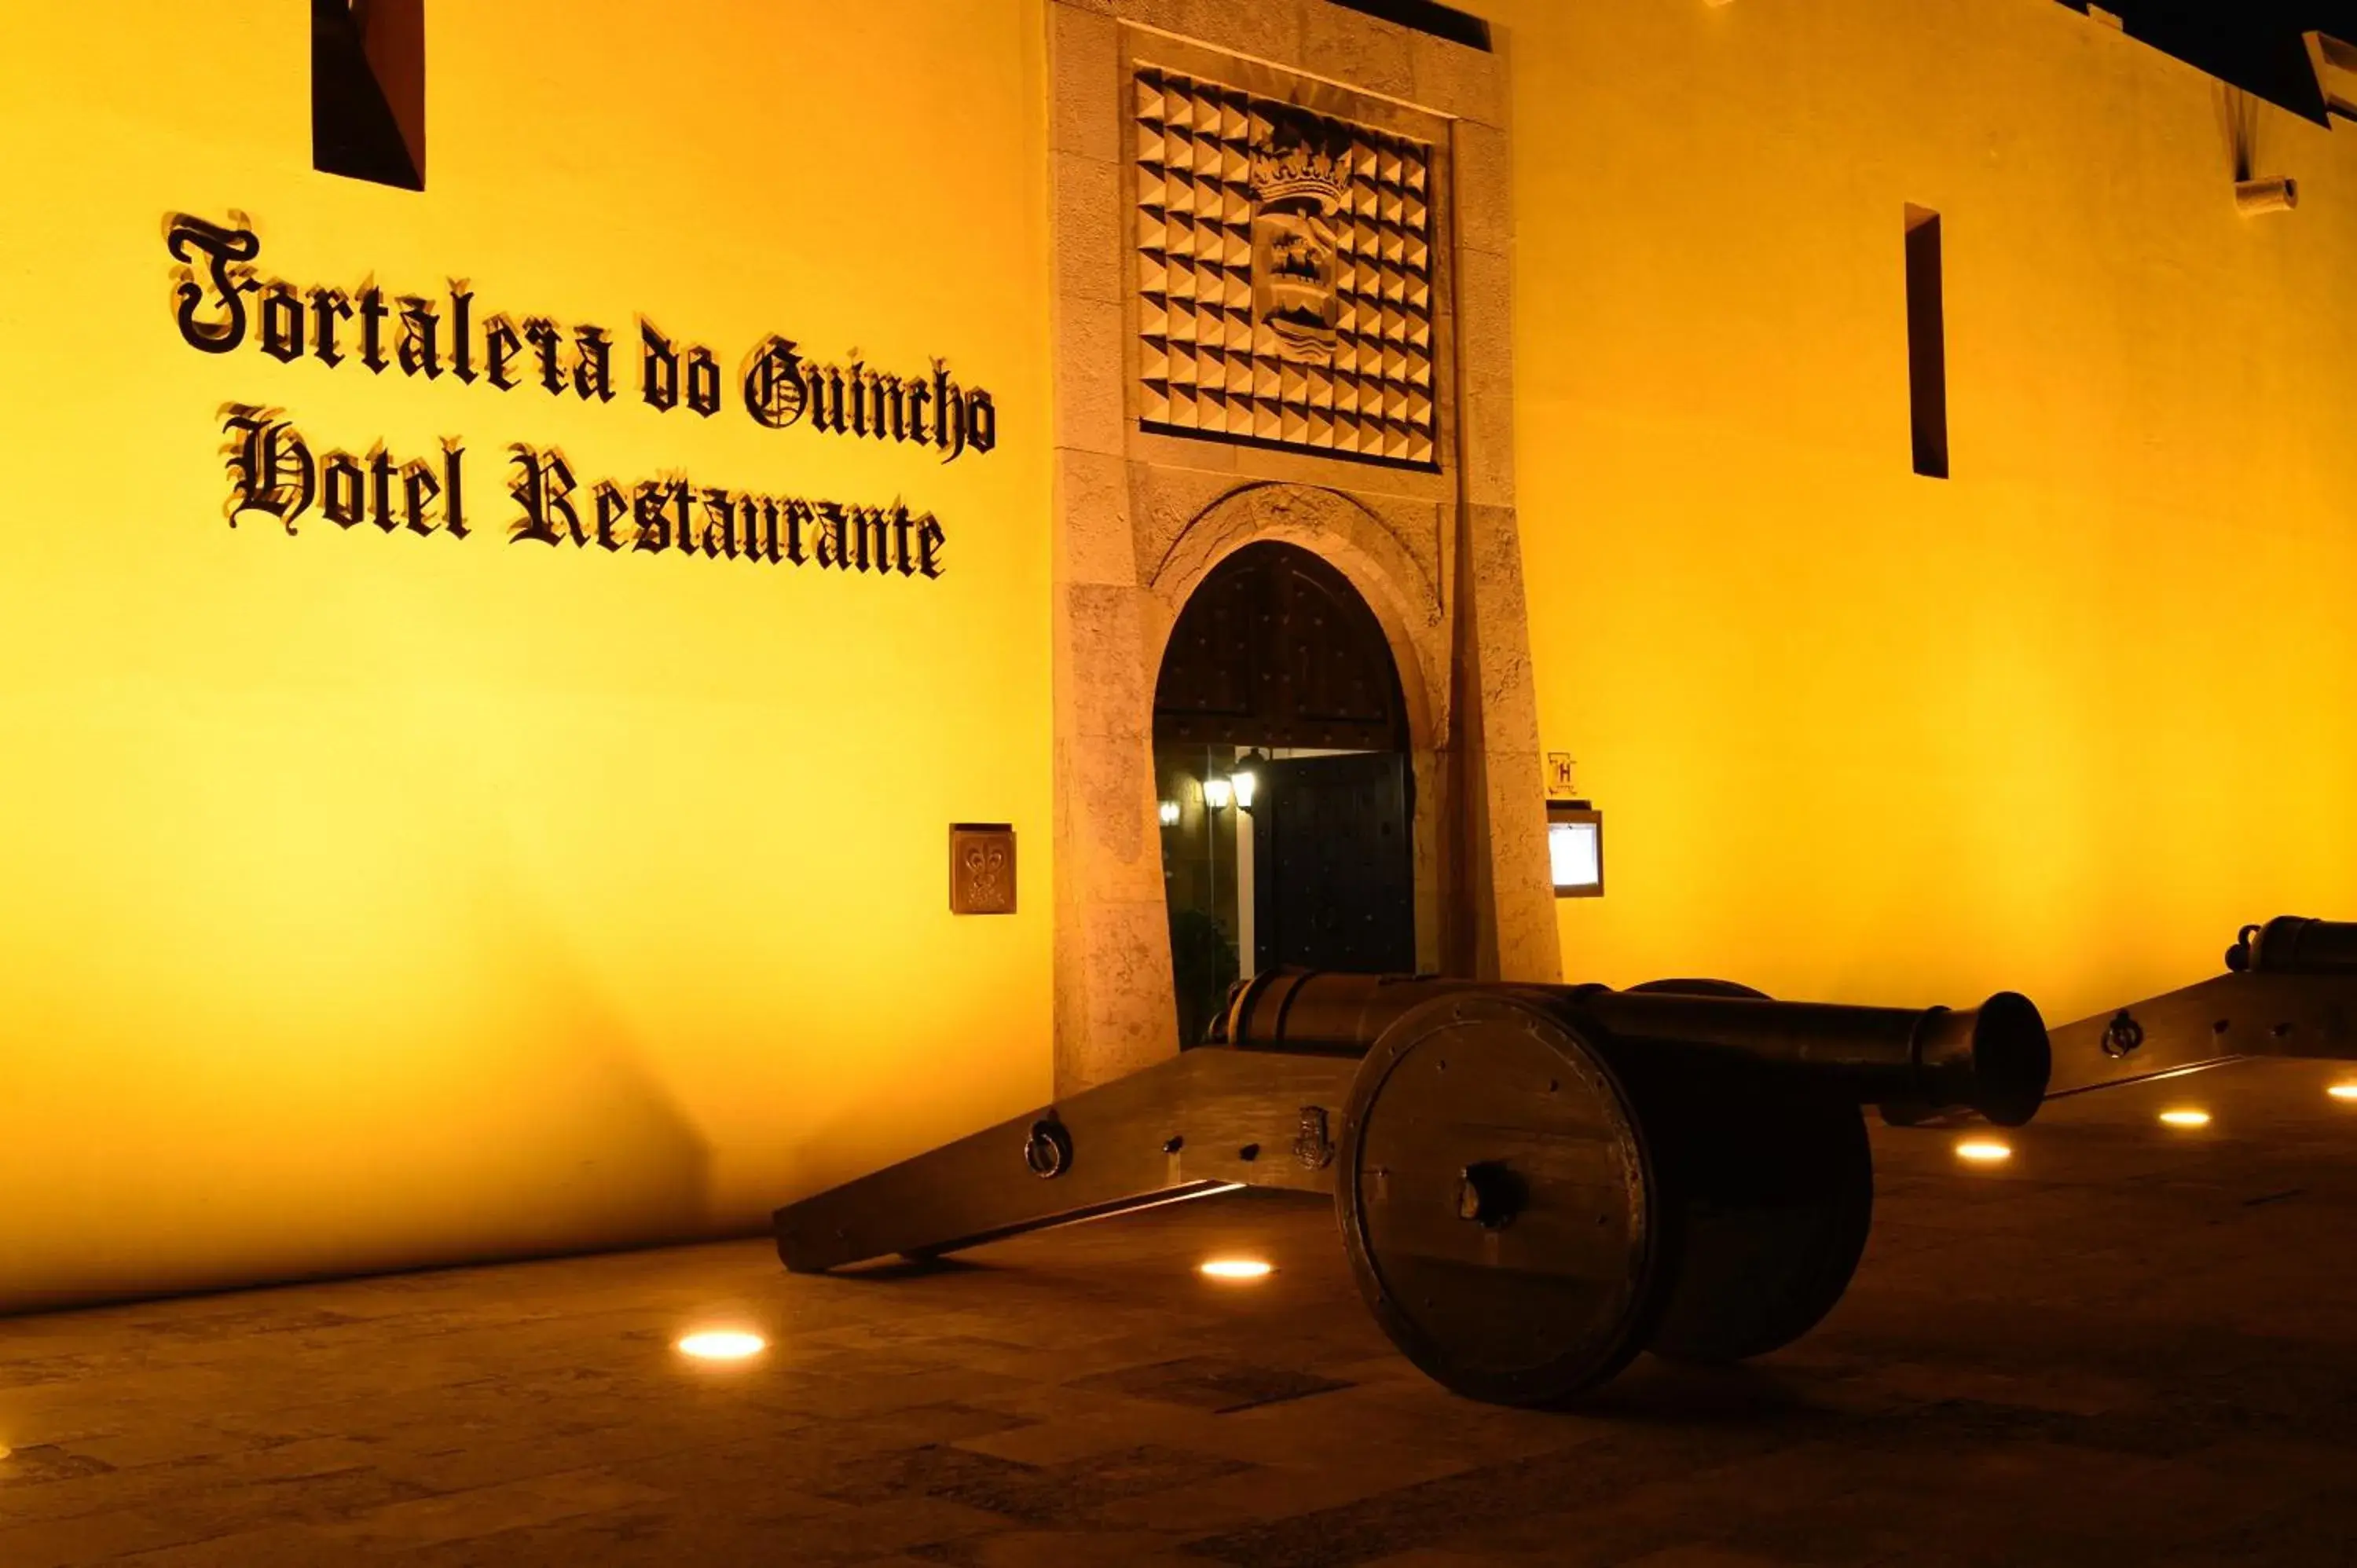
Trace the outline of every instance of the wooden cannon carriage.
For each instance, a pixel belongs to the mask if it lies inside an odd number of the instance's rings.
[[[1519,1405],[1556,1403],[1610,1378],[1641,1349],[1675,1359],[1731,1362],[1786,1345],[1823,1319],[1845,1292],[1867,1239],[1874,1180],[1861,1105],[1877,1104],[1891,1122],[2029,1122],[2045,1100],[2251,1055],[2357,1057],[2357,926],[2287,917],[2243,930],[2218,978],[2049,1032],[2030,1001],[2006,992],[1968,1011],[1890,1009],[1778,1001],[1724,981],[1667,981],[1627,990],[1290,972],[1266,973],[1235,990],[1217,1042],[776,1211],[779,1252],[789,1269],[814,1273],[893,1254],[926,1258],[1029,1231],[1251,1186],[1329,1192],[1359,1290],[1394,1344],[1429,1376],[1468,1397]]]

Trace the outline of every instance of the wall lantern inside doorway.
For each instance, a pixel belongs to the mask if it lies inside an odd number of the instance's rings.
[[[1232,772],[1228,781],[1232,790],[1234,803],[1241,811],[1251,811],[1254,806],[1257,786],[1257,774],[1250,768],[1241,768]]]
[[[1603,893],[1602,814],[1587,800],[1549,801],[1547,805],[1549,861],[1554,891],[1558,897],[1600,897]]]
[[[1230,779],[1208,776],[1202,782],[1201,789],[1206,808],[1214,812],[1227,809],[1234,796]]]

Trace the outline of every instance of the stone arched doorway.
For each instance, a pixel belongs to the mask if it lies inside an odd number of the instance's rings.
[[[1154,758],[1180,1042],[1199,1042],[1230,982],[1276,964],[1398,972],[1415,968],[1415,789],[1407,703],[1383,624],[1342,573],[1306,549],[1268,540],[1238,549],[1202,577],[1177,618],[1160,665],[1154,703]]]

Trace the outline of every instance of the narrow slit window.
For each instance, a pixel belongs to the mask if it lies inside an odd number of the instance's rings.
[[[1937,211],[1910,205],[1906,208],[1905,252],[1910,402],[1914,472],[1926,477],[1947,478],[1950,471],[1944,333],[1943,290],[1941,218]]]
[[[424,190],[425,170],[424,0],[311,0],[314,166],[319,171],[412,190]]]

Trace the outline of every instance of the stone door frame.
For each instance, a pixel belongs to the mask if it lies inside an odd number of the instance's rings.
[[[1375,612],[1390,640],[1408,708],[1418,800],[1415,831],[1419,959],[1435,970],[1542,982],[1560,978],[1513,489],[1506,59],[1316,0],[1047,0],[1054,293],[1055,1083],[1062,1094],[1170,1057],[1178,1047],[1152,758],[1152,699],[1167,639],[1188,596],[1218,562],[1244,544],[1272,538],[1309,549],[1339,568]],[[1364,123],[1433,145],[1438,472],[1390,468],[1300,450],[1275,450],[1151,432],[1140,426],[1128,110],[1134,65],[1147,60],[1257,91],[1292,81]]]

